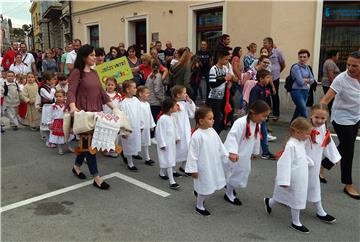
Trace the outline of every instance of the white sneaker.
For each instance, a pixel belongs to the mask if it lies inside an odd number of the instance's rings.
[[[269,142],[277,140],[277,137],[273,136],[270,134],[268,134],[267,137],[268,142]]]
[[[157,143],[155,138],[152,138],[151,141],[151,143],[156,145]]]

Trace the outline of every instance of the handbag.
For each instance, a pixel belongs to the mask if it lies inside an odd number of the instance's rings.
[[[74,113],[73,130],[74,134],[79,134],[86,133],[90,131],[94,130],[96,121],[95,116],[96,112],[86,112],[82,110],[83,111],[76,112]]]

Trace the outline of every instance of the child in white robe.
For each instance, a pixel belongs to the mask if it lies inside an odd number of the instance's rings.
[[[56,145],[49,142],[49,138],[50,132],[48,125],[51,121],[52,104],[55,102],[55,91],[56,91],[53,84],[56,82],[56,78],[55,74],[50,72],[47,72],[43,74],[43,82],[42,86],[39,87],[40,105],[41,111],[41,117],[40,132],[42,137],[46,143],[47,147],[51,148],[55,148],[57,146]]]
[[[176,162],[181,164],[179,168],[181,172],[185,173],[185,166],[188,153],[188,149],[190,141],[191,133],[191,129],[190,118],[194,118],[195,111],[196,107],[194,102],[189,97],[186,91],[186,87],[179,85],[175,85],[171,90],[172,96],[177,102],[178,111],[173,114],[178,130],[180,137],[180,142],[176,146]],[[182,176],[174,170],[174,177]]]
[[[307,154],[305,148],[305,142],[310,136],[311,131],[313,127],[309,121],[302,117],[298,117],[290,124],[290,137],[286,144],[284,151],[278,161],[277,166],[277,173],[273,197],[264,199],[266,213],[270,214],[273,206],[277,203],[283,204],[291,208],[291,215],[292,219],[291,228],[303,233],[309,233],[309,231],[300,221],[300,210],[305,209],[306,205],[308,187],[309,167],[315,165],[311,158]]]
[[[125,96],[123,100],[120,104],[120,110],[124,112],[128,117],[132,129],[132,133],[127,137],[123,136],[121,138],[121,142],[123,150],[124,155],[127,160],[127,166],[129,170],[134,171],[138,171],[137,167],[133,164],[133,156],[136,156],[141,150],[141,131],[144,126],[142,110],[140,102],[135,95],[137,90],[135,81],[131,80],[127,80],[122,84],[123,92]]]
[[[159,177],[165,180],[169,179],[171,189],[178,189],[180,186],[175,181],[173,174],[173,167],[175,167],[176,153],[176,144],[180,140],[174,118],[172,116],[173,113],[177,111],[176,101],[172,99],[164,99],[162,106],[162,112],[160,117],[157,122],[155,133],[155,137],[157,142],[157,151],[159,164],[160,168],[160,172]],[[165,175],[165,171],[167,171],[167,176]]]
[[[109,96],[114,107],[120,110],[120,104],[122,100],[122,98],[121,94],[118,93],[117,88],[117,82],[115,78],[114,77],[111,77],[107,78],[105,83],[106,87],[106,92],[108,96]],[[118,155],[114,150],[111,150],[109,151],[104,152],[105,157],[106,156],[115,158],[119,156]],[[108,105],[103,105],[103,112],[106,113],[112,113],[112,109],[107,106]],[[119,142],[120,138],[119,136],[116,142]]]
[[[62,90],[58,90],[55,92],[55,96],[56,102],[52,104],[51,115],[51,121],[48,125],[48,126],[50,130],[49,142],[52,144],[56,144],[58,148],[58,154],[62,155],[64,154],[63,149],[63,144],[65,144],[63,125],[64,114],[65,110],[65,92]]]
[[[325,124],[329,116],[328,108],[324,105],[314,105],[311,109],[310,121],[315,128],[312,130],[310,139],[306,140],[305,145],[306,152],[314,162],[314,166],[309,167],[308,194],[307,199],[310,202],[314,203],[316,210],[316,216],[322,221],[328,223],[332,223],[336,221],[334,217],[330,215],[325,212],[322,206],[321,199],[321,189],[319,176],[322,158],[324,154],[331,162],[335,164],[340,161],[341,157],[339,153],[335,144],[330,135],[330,131],[326,129]]]
[[[205,197],[224,187],[226,183],[223,166],[223,161],[227,161],[228,153],[220,138],[216,132],[212,127],[214,122],[212,109],[208,107],[200,107],[195,113],[195,117],[197,128],[192,135],[190,143],[186,166],[185,171],[191,174],[194,179],[194,192],[197,197],[197,203],[195,209],[199,214],[206,216],[210,215],[210,213],[204,206]]]
[[[225,201],[239,206],[243,203],[235,196],[235,188],[239,187],[243,188],[247,187],[248,178],[251,171],[251,158],[252,154],[260,154],[260,141],[261,135],[260,126],[261,122],[265,121],[270,112],[270,108],[267,103],[261,100],[258,100],[250,105],[248,115],[238,119],[234,123],[229,133],[228,134],[224,144],[229,153],[229,159],[234,162],[229,162],[225,170],[227,179],[226,189],[226,193],[224,196]]]
[[[143,157],[144,155],[145,164],[148,165],[152,166],[155,162],[154,161],[150,159],[149,150],[149,146],[151,146],[151,137],[150,132],[154,130],[155,126],[156,126],[152,115],[150,105],[148,102],[150,94],[148,87],[144,86],[138,86],[137,89],[137,97],[139,98],[141,105],[143,118],[144,120],[144,126],[143,130],[141,134],[141,146]]]

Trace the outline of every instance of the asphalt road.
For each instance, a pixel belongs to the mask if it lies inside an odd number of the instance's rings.
[[[331,225],[323,223],[316,219],[314,207],[310,204],[301,213],[301,221],[312,231],[306,236],[289,228],[290,220],[290,209],[280,205],[274,208],[270,216],[265,214],[262,198],[272,195],[276,171],[276,162],[259,159],[252,161],[252,171],[247,189],[237,189],[242,206],[238,207],[225,202],[223,198],[224,191],[219,191],[207,199],[205,205],[213,215],[205,218],[194,211],[195,199],[192,193],[193,183],[191,178],[185,177],[176,179],[181,186],[179,191],[170,190],[167,182],[158,178],[158,165],[151,167],[144,165],[142,161],[134,161],[140,172],[135,173],[128,171],[120,158],[108,158],[99,154],[98,164],[101,175],[119,172],[171,194],[165,198],[116,177],[110,178],[107,182],[112,185],[109,191],[99,190],[90,185],[7,211],[1,213],[1,241],[360,241],[360,211],[359,202],[348,197],[342,192],[343,187],[340,181],[340,171],[338,166],[327,174],[328,184],[322,184],[322,199],[325,210],[337,218],[337,222]],[[1,207],[84,182],[75,177],[71,172],[75,156],[71,152],[61,156],[56,154],[56,149],[48,149],[40,140],[40,135],[25,128],[16,131],[8,130],[1,137]],[[287,122],[280,122],[273,125],[274,135],[278,136],[277,142],[269,144],[271,151],[275,153],[280,150],[287,132]],[[360,189],[359,176],[360,144],[357,140],[353,171],[354,184]],[[151,157],[156,161],[156,148],[151,146]],[[86,164],[82,170],[89,176]],[[222,139],[226,138],[226,132],[222,132]]]

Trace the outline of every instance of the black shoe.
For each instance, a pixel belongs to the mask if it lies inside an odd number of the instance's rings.
[[[139,155],[133,155],[132,157],[133,159],[142,160],[143,158]]]
[[[127,166],[128,162],[127,159],[124,155],[122,151],[121,154],[121,156],[123,160],[123,161]]]
[[[233,193],[233,195],[236,197],[237,194],[234,188]],[[225,185],[224,189],[226,189],[228,187]]]
[[[173,176],[176,177],[181,177],[183,176],[179,173],[175,172],[173,172]]]
[[[195,206],[196,212],[197,212],[202,215],[204,216],[208,216],[211,215],[209,211],[205,209],[206,210],[202,210],[196,207]]]
[[[180,166],[179,171],[183,173],[187,176],[191,176],[191,173],[184,172],[186,171],[181,167]]]
[[[349,193],[346,189],[345,187],[343,190],[345,194],[346,194],[352,198],[358,200],[360,200],[360,195],[354,195]]]
[[[292,228],[298,231],[299,232],[308,234],[309,233],[311,232],[303,225],[301,226],[294,225],[292,222],[291,227]]]
[[[321,178],[319,175],[320,182],[323,183],[327,183],[327,180],[325,178]]]
[[[126,167],[131,171],[138,171],[138,168],[134,166],[131,167],[129,166]]]
[[[241,204],[242,206],[242,202],[237,198],[234,199],[234,201],[232,201],[228,198],[226,194],[224,196],[225,201],[226,201],[234,205],[240,206]]]
[[[272,210],[269,204],[269,198],[264,198],[264,200],[265,210],[267,214],[271,214]]]
[[[169,179],[168,176],[164,175],[165,176],[161,176],[159,173],[159,177],[164,180],[168,180]]]
[[[148,160],[144,162],[146,163],[144,164],[151,166],[153,166],[155,162],[156,161]]]
[[[15,132],[16,130],[17,132],[18,128],[17,126],[13,126],[12,128]]]
[[[78,178],[83,180],[87,178],[86,177],[84,173],[80,172],[79,171],[79,175],[73,167],[72,171]]]
[[[110,185],[108,184],[104,181],[102,182],[100,186],[95,182],[95,181],[94,179],[93,185],[98,188],[102,190],[106,190],[109,189]]]
[[[260,157],[263,159],[268,160],[276,160],[276,156],[271,153],[269,153],[265,155],[264,154]]]
[[[324,216],[319,216],[321,215],[316,214],[317,218],[318,218],[323,222],[328,223],[330,224],[335,222],[336,220],[336,218],[328,214]]]
[[[175,190],[179,189],[180,185],[176,183],[172,184],[170,184],[170,188]]]

